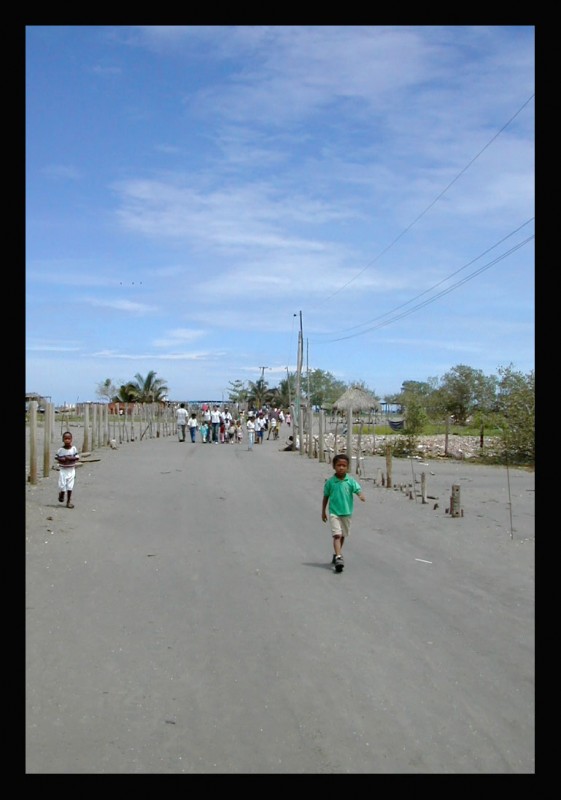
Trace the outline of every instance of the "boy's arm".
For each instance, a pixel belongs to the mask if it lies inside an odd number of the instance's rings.
[[[326,512],[328,501],[328,497],[324,495],[322,501],[322,519],[324,522],[327,521],[327,516]]]

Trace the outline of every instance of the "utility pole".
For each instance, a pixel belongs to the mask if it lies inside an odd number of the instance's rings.
[[[265,390],[264,373],[265,369],[270,369],[270,367],[266,366],[262,366],[258,368],[262,369],[261,370],[261,377],[259,382],[260,386],[260,392],[262,392],[262,397],[260,403],[260,407],[262,406],[265,399]]]
[[[301,410],[301,383],[303,355],[303,337],[302,314],[300,310],[300,326],[298,344],[296,386],[296,396],[295,400],[296,418],[294,421],[294,427],[298,426],[300,441],[300,452],[302,452],[303,444],[303,422]],[[296,442],[296,436],[293,441]]]
[[[307,403],[310,407],[310,382],[309,359],[309,341],[306,337],[306,354],[307,376]]]

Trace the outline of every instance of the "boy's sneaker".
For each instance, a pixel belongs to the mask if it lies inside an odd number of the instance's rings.
[[[343,557],[339,555],[340,556],[336,556],[335,561],[335,568],[336,572],[340,572],[343,570],[344,566]]]
[[[332,561],[332,565],[334,565],[336,561],[336,554],[333,554]]]

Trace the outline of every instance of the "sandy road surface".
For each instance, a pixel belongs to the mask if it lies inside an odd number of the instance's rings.
[[[196,773],[258,774],[383,773],[513,774],[534,772],[534,474],[529,472],[447,461],[413,465],[414,479],[427,472],[429,494],[440,499],[427,504],[373,484],[383,458],[366,459],[362,481],[367,500],[356,504],[352,534],[345,547],[346,571],[336,576],[330,567],[331,545],[328,527],[321,522],[321,489],[332,468],[297,453],[283,453],[273,440],[249,453],[245,446],[182,444],[172,437],[130,443],[94,454],[101,460],[79,467],[72,511],[57,503],[56,473],[26,488],[26,578],[27,612],[26,773],[99,774]],[[460,485],[464,517],[453,519],[445,513],[452,483]],[[394,460],[394,484],[411,481],[411,461]]]

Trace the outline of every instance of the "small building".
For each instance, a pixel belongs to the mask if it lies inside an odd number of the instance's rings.
[[[50,403],[50,396],[43,396],[35,392],[26,392],[25,399],[25,407],[26,413],[29,409],[29,403],[35,400],[40,408],[44,408],[49,401]]]

